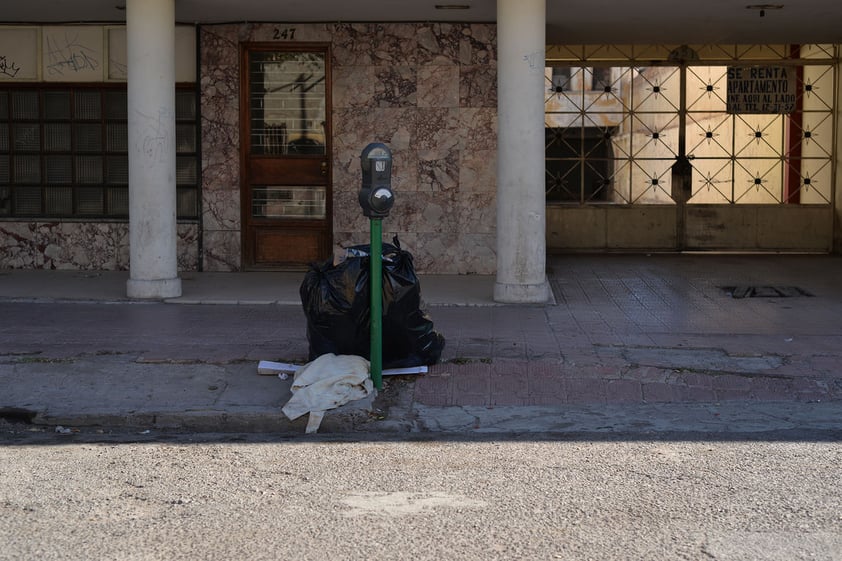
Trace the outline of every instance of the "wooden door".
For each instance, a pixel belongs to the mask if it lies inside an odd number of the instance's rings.
[[[243,233],[244,268],[253,270],[297,267],[326,257],[330,252],[332,233],[331,229],[330,118],[329,50],[327,45],[272,44],[245,44],[242,49],[241,112],[241,138]]]

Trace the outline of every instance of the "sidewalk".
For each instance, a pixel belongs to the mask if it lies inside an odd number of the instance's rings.
[[[422,294],[436,327],[448,341],[441,361],[427,375],[386,378],[384,390],[372,401],[351,404],[327,414],[320,432],[397,431],[649,434],[670,432],[736,434],[776,431],[842,431],[842,258],[825,256],[628,255],[550,257],[547,269],[557,302],[542,306],[498,306],[491,300],[494,278],[478,276],[429,276],[421,278]],[[290,423],[279,411],[289,397],[290,380],[256,375],[259,360],[305,363],[307,358],[306,323],[297,294],[303,273],[184,273],[182,297],[163,303],[135,303],[125,299],[125,272],[0,271],[0,388],[0,418],[30,419],[39,425],[128,427],[136,430],[247,431],[303,433],[306,418]],[[732,298],[735,287],[756,287],[757,298]]]
[[[72,271],[6,270],[0,269],[0,301],[47,302],[130,302],[126,295],[126,284],[130,274],[126,271]],[[182,282],[182,297],[169,299],[165,302],[181,304],[284,305],[300,306],[299,288],[305,272],[216,273],[212,272],[184,272],[179,275]],[[424,299],[428,305],[495,306],[492,297],[494,278],[489,276],[426,275],[422,281]]]

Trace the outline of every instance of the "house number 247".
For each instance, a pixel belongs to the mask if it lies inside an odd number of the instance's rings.
[[[273,35],[273,40],[294,40],[296,28],[274,28]]]

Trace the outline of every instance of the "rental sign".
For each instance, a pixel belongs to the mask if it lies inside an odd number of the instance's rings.
[[[734,114],[787,114],[795,111],[797,94],[796,71],[795,67],[767,66],[737,67],[728,67],[727,76],[727,112]]]

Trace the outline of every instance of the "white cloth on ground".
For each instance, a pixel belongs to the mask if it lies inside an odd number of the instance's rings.
[[[368,396],[374,389],[369,372],[370,364],[365,358],[354,355],[337,355],[329,353],[319,357],[296,371],[291,389],[292,397],[281,410],[291,421],[309,412],[310,417],[305,433],[313,433],[317,431],[325,411]]]

